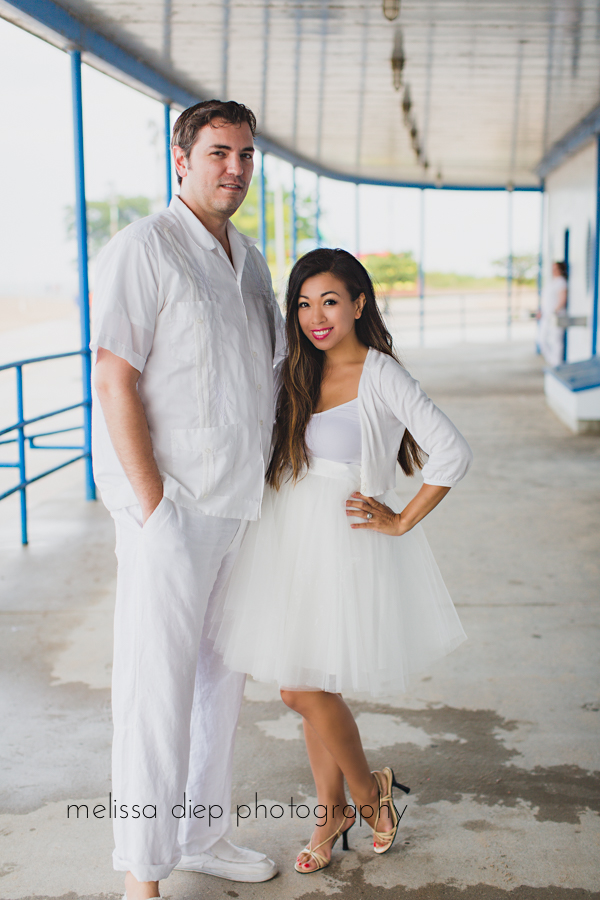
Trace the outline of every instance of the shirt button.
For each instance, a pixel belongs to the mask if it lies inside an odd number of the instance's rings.
[[[263,420],[261,420],[263,419],[259,420],[259,425],[262,426],[263,424]]]
[[[261,390],[261,384],[257,384],[257,390],[261,391],[259,390]]]
[[[252,354],[254,358],[257,358],[258,355],[256,351],[253,351]]]
[[[197,318],[196,321],[197,323],[201,324],[203,323],[203,319],[201,318]]]

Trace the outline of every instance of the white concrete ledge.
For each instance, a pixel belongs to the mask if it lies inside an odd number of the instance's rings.
[[[560,419],[574,432],[580,434],[600,434],[600,361],[594,359],[578,363],[568,364],[545,370],[544,385],[547,403]]]

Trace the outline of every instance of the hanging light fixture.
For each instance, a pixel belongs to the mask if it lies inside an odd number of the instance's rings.
[[[395,20],[398,16],[400,12],[400,0],[383,0],[383,13],[386,18],[391,21]]]
[[[406,84],[402,101],[402,108],[405,124],[409,121],[410,114],[412,107],[412,102],[409,85]]]
[[[418,163],[427,171],[430,165],[422,145],[415,116],[412,112],[413,105],[410,90],[410,86],[406,84],[404,90],[401,106],[404,125],[407,130],[411,146]]]
[[[402,84],[402,75],[405,63],[405,59],[403,47],[402,30],[398,27],[395,32],[393,51],[391,59],[391,64],[394,88],[398,91]]]

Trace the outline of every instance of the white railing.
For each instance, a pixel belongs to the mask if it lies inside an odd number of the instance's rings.
[[[537,328],[535,314],[538,304],[537,291],[528,289],[519,291],[515,289],[509,302],[505,291],[434,293],[427,293],[422,300],[418,297],[379,296],[379,302],[387,323],[399,347],[406,346],[441,346],[465,342],[474,343],[497,343],[509,340],[530,340],[535,343]]]

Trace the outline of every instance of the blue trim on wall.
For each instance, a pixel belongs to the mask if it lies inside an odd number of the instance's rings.
[[[594,244],[595,248],[593,301],[592,310],[592,341],[591,350],[592,356],[596,356],[597,352],[599,306],[600,266],[600,135],[598,135],[597,142],[597,159],[596,182],[596,218]]]
[[[10,0],[10,5],[54,32],[83,53],[88,54],[104,62],[141,86],[147,88],[164,102],[187,108],[205,98],[172,81],[148,64],[135,57],[134,53],[89,27],[51,0]],[[348,174],[323,166],[262,135],[257,135],[255,143],[262,152],[269,152],[296,166],[306,169],[320,176],[348,183],[387,187],[403,187],[423,189],[477,191],[505,191],[506,185],[445,184],[438,187],[434,182],[413,182],[404,180],[371,178]],[[515,186],[513,190],[539,192],[542,188],[538,186]]]
[[[267,241],[266,201],[266,183],[265,160],[265,154],[263,153],[261,159],[261,163],[259,173],[259,236],[261,252],[266,259]]]
[[[171,147],[171,134],[170,113],[171,111],[169,103],[164,103],[164,132],[165,154],[165,188],[166,206],[169,207],[172,197],[172,170]]]
[[[570,258],[570,229],[566,228],[564,232],[564,245],[563,258],[566,268],[567,290],[567,304],[565,308],[568,315],[569,299],[569,290]],[[565,328],[563,338],[563,362],[567,363],[568,351],[568,328]]]

